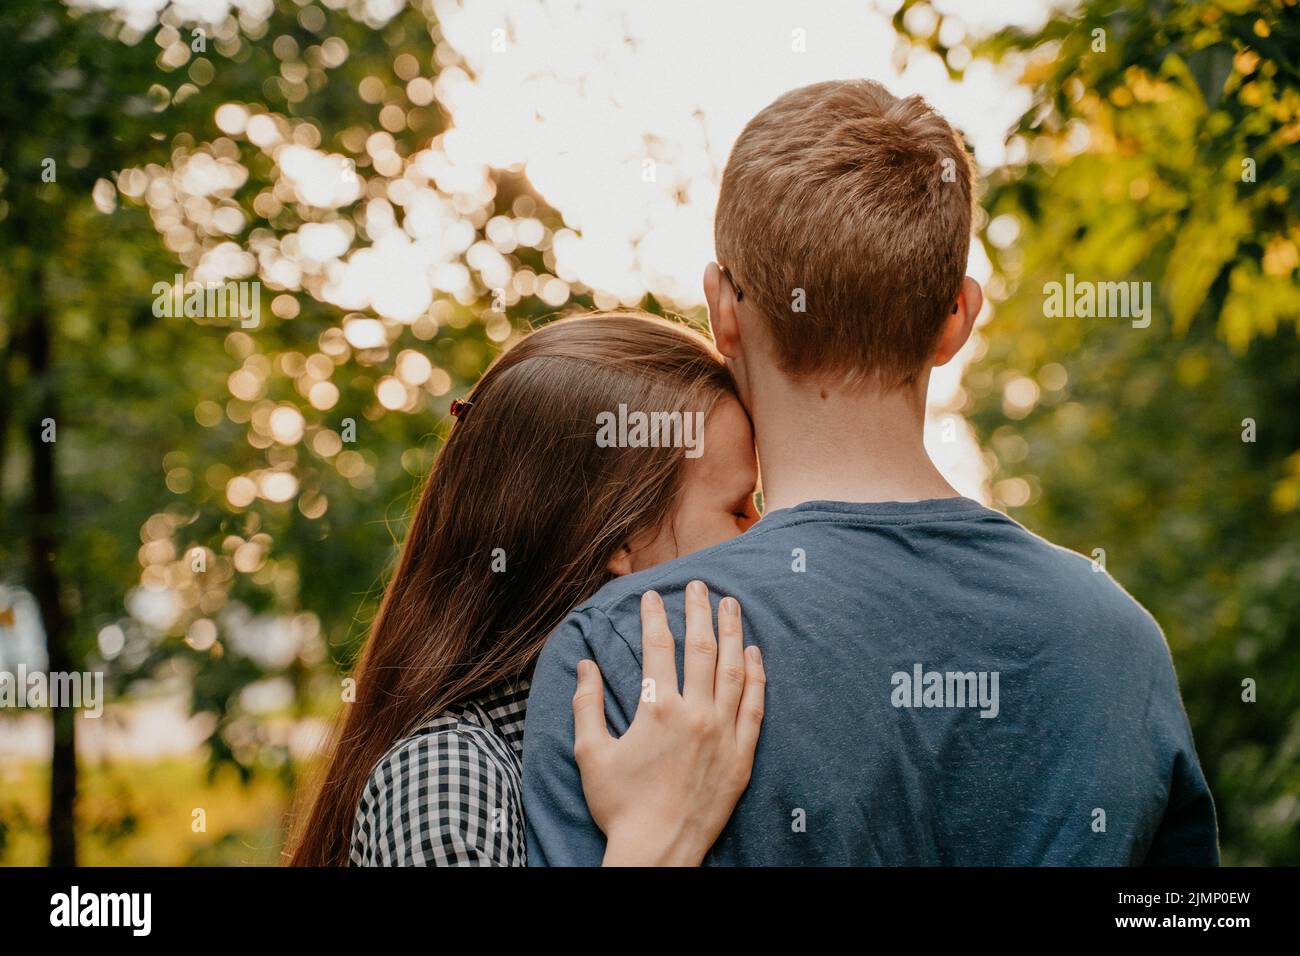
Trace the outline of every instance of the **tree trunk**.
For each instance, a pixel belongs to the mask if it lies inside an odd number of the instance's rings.
[[[50,318],[45,294],[43,269],[38,264],[32,271],[29,293],[35,300],[29,312],[24,344],[33,387],[27,429],[31,453],[32,496],[31,533],[29,537],[31,586],[39,608],[46,637],[49,672],[74,672],[77,668],[63,601],[57,561],[59,541],[58,490],[55,457],[56,441],[46,441],[46,420],[54,420],[57,434],[56,392],[51,365]],[[75,741],[75,708],[54,706],[49,819],[49,862],[51,866],[74,866],[76,862],[75,806],[77,791],[77,771]]]

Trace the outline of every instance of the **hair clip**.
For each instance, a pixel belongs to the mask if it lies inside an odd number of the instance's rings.
[[[449,409],[451,415],[458,419],[462,418],[472,405],[471,402],[460,399],[456,399],[451,402]]]

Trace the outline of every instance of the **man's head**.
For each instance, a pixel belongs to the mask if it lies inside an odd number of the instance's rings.
[[[972,172],[964,147],[948,123],[919,97],[897,98],[876,82],[856,80],[814,84],[783,95],[751,120],[737,141],[723,176],[715,227],[715,250],[728,275],[711,266],[704,281],[718,346],[735,361],[742,387],[759,338],[764,359],[790,378],[849,384],[866,383],[885,390],[918,383],[932,366],[948,361],[965,341],[982,300],[977,283],[964,277],[971,225]],[[730,338],[749,338],[744,348]]]

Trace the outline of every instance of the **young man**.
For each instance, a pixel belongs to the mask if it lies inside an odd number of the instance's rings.
[[[1161,631],[1150,615],[1089,560],[1045,542],[1004,516],[957,495],[929,460],[921,441],[930,369],[951,360],[966,340],[983,301],[980,287],[965,274],[972,205],[971,166],[953,129],[918,97],[897,99],[876,83],[844,80],[791,91],[764,110],[744,129],[725,170],[716,221],[717,264],[704,274],[711,327],[754,422],[767,516],[742,537],[612,583],[574,611],[552,637],[536,667],[527,713],[523,783],[529,862],[535,865],[598,864],[605,841],[587,811],[575,762],[572,704],[578,661],[594,658],[607,684],[607,710],[615,733],[626,730],[642,696],[638,604],[648,588],[664,595],[671,621],[681,622],[687,584],[696,579],[742,603],[747,638],[761,647],[768,677],[767,710],[749,787],[706,863],[939,865],[1216,864],[1216,822]]]

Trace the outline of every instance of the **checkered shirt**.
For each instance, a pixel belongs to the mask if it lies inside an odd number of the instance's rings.
[[[521,778],[522,743],[528,686],[526,682],[493,690],[476,699],[447,710],[395,744],[373,769],[360,800],[351,835],[350,861],[353,866],[524,866],[526,861]]]

